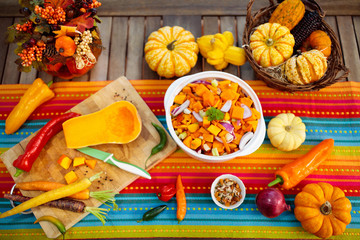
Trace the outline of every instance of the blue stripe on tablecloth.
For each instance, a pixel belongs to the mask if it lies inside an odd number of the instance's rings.
[[[273,219],[266,218],[259,213],[255,204],[255,194],[248,194],[243,204],[236,210],[223,210],[213,203],[210,194],[186,194],[187,200],[187,213],[185,219],[181,224],[184,225],[206,225],[229,226],[273,226],[294,227],[301,226],[292,212],[288,211],[283,213],[280,217]],[[111,211],[108,213],[106,226],[127,226],[143,224],[144,225],[177,225],[176,214],[176,199],[174,198],[166,203],[159,201],[155,194],[120,194],[116,196],[116,201],[120,209],[119,211]],[[35,220],[34,214],[24,215],[20,214],[3,219],[0,219],[0,229],[31,229],[41,227],[37,224],[32,224]],[[137,223],[136,221],[142,218],[143,213],[152,208],[163,204],[168,204],[168,209],[159,215],[152,221]],[[352,214],[352,221],[347,228],[360,228],[360,197],[349,197],[353,207]],[[91,214],[90,214],[76,224],[75,227],[98,226],[102,226],[101,222]],[[0,199],[0,211],[3,212],[11,208],[8,200],[4,199]],[[294,210],[293,202],[294,200],[294,195],[286,195],[286,200]],[[102,207],[107,208],[104,204]]]

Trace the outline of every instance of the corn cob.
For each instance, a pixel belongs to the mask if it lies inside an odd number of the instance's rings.
[[[320,28],[322,22],[322,18],[321,17],[317,12],[313,12],[306,10],[305,14],[301,21],[291,30],[292,35],[294,36],[295,42],[294,49],[298,49],[306,38],[309,37],[312,32]]]

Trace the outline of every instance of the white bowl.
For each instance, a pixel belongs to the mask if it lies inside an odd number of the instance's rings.
[[[216,178],[213,182],[211,188],[211,196],[215,204],[222,208],[227,209],[233,209],[238,207],[242,204],[244,200],[246,195],[246,191],[245,186],[241,180],[237,177],[233,175],[229,174],[225,174]],[[216,198],[214,194],[215,192],[215,188],[220,179],[225,179],[227,178],[236,181],[239,185],[241,190],[241,194],[242,198],[241,197],[240,201],[233,205],[227,206],[226,206],[218,201]]]
[[[264,141],[266,129],[265,123],[262,112],[262,108],[259,100],[256,94],[253,90],[247,83],[236,76],[225,72],[215,71],[206,71],[202,72],[180,78],[176,80],[170,85],[165,94],[164,100],[164,104],[166,117],[166,121],[170,134],[180,148],[186,153],[190,156],[196,159],[207,162],[221,162],[229,160],[237,157],[249,155],[258,149]],[[262,115],[259,120],[257,128],[252,138],[246,145],[243,149],[230,154],[219,156],[212,156],[198,153],[195,151],[189,148],[180,140],[176,134],[172,124],[171,117],[170,108],[173,104],[175,96],[188,84],[194,81],[202,79],[224,79],[232,81],[238,83],[241,88],[242,88],[243,92],[253,100],[255,109]]]

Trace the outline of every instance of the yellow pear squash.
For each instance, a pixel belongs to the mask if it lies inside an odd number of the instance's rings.
[[[96,112],[71,119],[63,123],[63,129],[67,146],[69,148],[80,148],[88,146],[110,143],[121,144],[125,144],[134,141],[140,134],[142,127],[141,119],[135,106],[131,103],[127,101],[118,101]]]
[[[351,213],[352,205],[348,198],[346,198],[344,193],[339,187],[334,187],[328,183],[320,182],[318,183],[314,183],[308,184],[303,188],[301,192],[297,194],[294,201],[295,205],[294,213],[297,220],[301,222],[302,227],[307,231],[315,235],[320,238],[328,238],[335,235],[340,235],[345,231],[346,227],[351,221]]]
[[[288,28],[277,23],[266,23],[257,27],[250,37],[250,48],[254,57],[255,61],[263,67],[267,67],[276,66],[284,62],[292,56],[293,52],[293,48],[295,44],[295,41],[293,36]]]
[[[194,37],[192,33],[179,26],[169,27],[170,26],[165,26],[151,33],[145,45],[144,51],[145,53],[145,59],[151,69],[157,72],[159,76],[166,77],[164,78],[180,77],[190,72],[191,68],[193,68],[197,62],[199,49]]]
[[[282,113],[271,119],[268,125],[267,133],[269,138],[272,145],[282,151],[291,151],[297,149],[305,140],[306,135],[305,130],[306,129],[305,125],[300,118],[291,113]]]

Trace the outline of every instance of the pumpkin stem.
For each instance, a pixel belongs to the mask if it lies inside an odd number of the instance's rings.
[[[272,38],[268,38],[268,40],[267,38],[265,44],[270,47],[271,46],[275,43],[274,42]]]
[[[285,126],[285,130],[288,132],[290,132],[291,128],[291,126],[289,125],[287,126]]]
[[[167,45],[167,49],[172,50],[174,50],[175,46],[174,43],[178,40],[176,39],[174,40]]]
[[[331,214],[332,210],[332,207],[329,201],[326,201],[325,203],[321,205],[320,210],[320,211],[323,215],[327,215]]]
[[[59,53],[63,53],[64,51],[63,47],[62,49],[61,47],[59,50]]]

